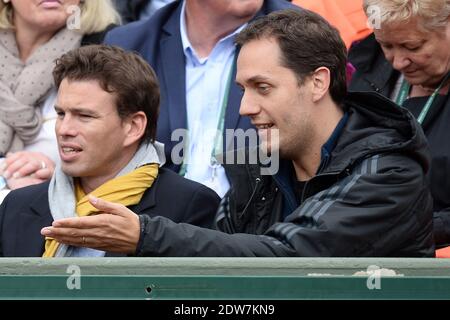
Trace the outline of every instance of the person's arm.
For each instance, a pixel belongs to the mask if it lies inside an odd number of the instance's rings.
[[[155,256],[178,257],[212,257],[216,256],[229,257],[254,257],[258,256],[271,257],[282,257],[295,256],[296,252],[289,247],[280,243],[274,238],[261,235],[245,234],[241,233],[237,234],[230,234],[215,230],[203,228],[183,223],[176,223],[164,217],[150,217],[144,215],[140,216],[141,230],[140,240],[135,253],[136,256]]]
[[[338,183],[308,199],[283,222],[275,224],[263,235],[241,234],[230,234],[182,223],[175,223],[164,217],[150,217],[143,215],[139,217],[139,227],[134,226],[133,237],[140,240],[127,253],[143,256],[175,256],[182,257],[203,256],[244,257],[262,256],[266,257],[305,256],[418,256],[431,255],[434,251],[432,235],[431,199],[420,164],[407,158],[394,155],[367,159],[348,176]],[[43,234],[72,245],[81,245],[81,237],[99,237],[94,230],[89,230],[82,223],[91,217],[66,219],[54,222],[53,227]],[[111,213],[115,216],[129,216],[136,220],[136,215],[124,206],[109,203],[102,200],[95,205],[103,211]]]
[[[282,223],[275,224],[263,236],[246,234],[228,234],[217,231],[204,229],[185,224],[176,224],[162,217],[152,218],[141,216],[141,240],[136,252],[138,256],[319,256],[383,256],[400,255],[415,256],[432,255],[433,250],[432,233],[431,200],[422,169],[417,162],[395,155],[387,155],[366,160],[347,177],[338,183],[308,199]]]
[[[41,234],[54,236],[59,242],[75,246],[88,247],[105,251],[129,254],[135,254],[140,236],[140,226],[139,217],[133,212],[123,205],[109,202],[90,196],[90,203],[102,213],[87,217],[63,219],[53,222],[52,227],[43,229]],[[217,207],[219,202],[219,198],[213,190],[199,184],[197,188],[189,195],[189,199],[179,211],[185,214],[179,217],[179,221],[183,221],[204,227],[211,227]]]
[[[52,226],[41,229],[41,235],[53,237],[60,243],[80,247],[87,247],[100,250],[112,252],[129,254],[135,252],[139,237],[139,217],[133,212],[123,205],[109,202],[89,195],[89,202],[96,208],[105,213],[82,217],[69,218],[53,221]]]

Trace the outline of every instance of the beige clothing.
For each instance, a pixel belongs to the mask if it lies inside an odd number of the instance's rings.
[[[49,41],[34,51],[24,64],[20,58],[13,30],[0,30],[0,156],[10,151],[17,151],[23,149],[24,144],[35,138],[41,128],[41,112],[38,107],[46,97],[48,92],[54,85],[52,74],[55,60],[63,54],[80,46],[82,35],[64,28],[60,31]]]

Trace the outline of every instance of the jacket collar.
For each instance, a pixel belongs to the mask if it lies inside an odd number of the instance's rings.
[[[423,167],[425,171],[428,171],[429,163],[429,158],[427,144],[425,136],[420,126],[411,114],[406,109],[399,107],[393,102],[385,97],[375,92],[352,92],[347,95],[345,102],[345,108],[349,114],[349,118],[335,147],[331,155],[333,161],[324,169],[323,173],[340,172],[344,170],[361,159],[368,157],[374,154],[380,154],[388,152],[399,152],[408,153],[419,161]]]
[[[37,195],[31,202],[30,205],[31,210],[36,216],[46,218],[49,216],[51,217],[49,206],[48,197],[48,190],[49,182],[45,182],[47,183],[42,184],[38,194]]]
[[[141,200],[137,205],[131,206],[130,205],[129,209],[138,215],[145,212],[149,209],[155,206],[157,201],[156,196],[160,183],[160,178],[161,174],[164,174],[164,169],[160,168],[159,171],[158,175],[152,186],[145,191],[143,196],[142,196]]]
[[[160,56],[162,57],[159,62],[161,66],[161,77],[160,81],[164,82],[167,93],[162,99],[166,99],[168,103],[164,103],[168,108],[170,127],[170,133],[179,128],[187,128],[186,94],[185,77],[185,59],[181,40],[180,27],[180,17],[182,6],[179,2],[173,12],[162,28],[163,32],[160,42],[161,51]]]

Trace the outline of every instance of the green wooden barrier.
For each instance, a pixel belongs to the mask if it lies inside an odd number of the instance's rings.
[[[63,259],[19,258],[1,258],[0,263],[0,299],[185,299],[383,299],[450,299],[450,259],[390,259],[320,258],[115,258],[88,259],[68,258]]]

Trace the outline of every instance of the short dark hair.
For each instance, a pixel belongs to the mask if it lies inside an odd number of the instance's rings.
[[[116,105],[118,114],[122,119],[138,111],[143,111],[147,117],[147,126],[142,140],[147,141],[154,142],[156,134],[157,120],[159,111],[160,95],[159,86],[156,74],[146,61],[136,53],[128,52],[118,47],[102,45],[90,45],[75,49],[63,55],[56,61],[56,65],[53,71],[53,75],[56,86],[58,89],[63,79],[74,80],[97,80],[104,91],[115,94]]]
[[[279,45],[282,53],[282,65],[290,69],[296,74],[300,84],[303,83],[304,78],[320,67],[325,67],[329,69],[331,74],[330,93],[331,97],[337,104],[341,104],[347,92],[346,81],[346,74],[347,52],[346,47],[337,30],[329,24],[326,20],[316,13],[303,9],[288,9],[275,12],[257,19],[246,27],[236,38],[236,42],[240,47],[253,40],[273,37]]]

